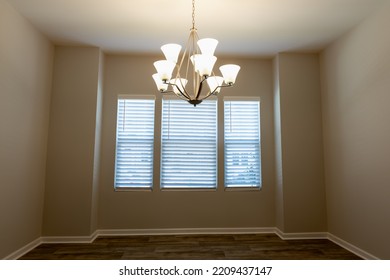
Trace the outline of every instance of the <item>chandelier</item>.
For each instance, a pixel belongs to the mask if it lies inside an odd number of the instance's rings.
[[[219,68],[223,77],[214,75],[213,68],[217,59],[214,54],[218,41],[210,38],[199,39],[197,31],[195,27],[195,0],[192,0],[192,26],[187,44],[180,59],[178,60],[182,47],[177,44],[167,44],[162,46],[161,49],[166,59],[157,61],[153,64],[158,72],[152,76],[160,92],[172,92],[177,96],[195,106],[199,104],[205,99],[220,92],[221,88],[226,87],[231,87],[235,82],[240,66],[232,64],[223,65]],[[192,91],[185,87],[192,82]],[[208,89],[203,85],[206,81],[208,85]]]

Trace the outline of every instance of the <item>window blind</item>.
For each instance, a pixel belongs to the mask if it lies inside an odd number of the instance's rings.
[[[118,97],[117,118],[116,156],[115,173],[115,188],[123,187],[134,188],[151,188],[153,181],[153,163],[154,141],[154,123],[155,99],[136,99],[129,97]]]
[[[199,105],[195,107],[182,100],[170,99],[164,99],[162,111],[162,132],[161,175],[161,188],[215,188],[217,179],[217,104],[216,100],[205,100]]]
[[[260,102],[251,100],[242,101],[234,100],[224,100],[224,153],[225,187],[261,187],[261,172],[260,149]]]

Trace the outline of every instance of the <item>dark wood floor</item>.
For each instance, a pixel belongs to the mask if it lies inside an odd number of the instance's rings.
[[[183,260],[213,260],[222,259],[235,260],[239,259],[250,260],[349,260],[361,259],[359,257],[328,240],[283,240],[274,234],[231,234],[227,235],[186,235],[152,236],[100,237],[90,244],[42,244],[19,259],[26,260],[79,260],[83,259],[94,260],[162,260],[166,259]]]

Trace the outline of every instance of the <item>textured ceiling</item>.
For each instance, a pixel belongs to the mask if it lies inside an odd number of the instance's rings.
[[[216,53],[245,55],[268,56],[285,51],[318,51],[362,21],[388,0],[196,0],[196,25],[200,37],[212,37],[220,40]],[[190,0],[6,0],[38,29],[54,42],[58,44],[98,46],[107,52],[157,52],[162,44],[173,42],[185,45],[191,25],[192,4]]]

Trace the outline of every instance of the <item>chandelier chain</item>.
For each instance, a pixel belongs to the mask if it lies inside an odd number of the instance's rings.
[[[195,0],[192,0],[192,29],[195,29]]]

